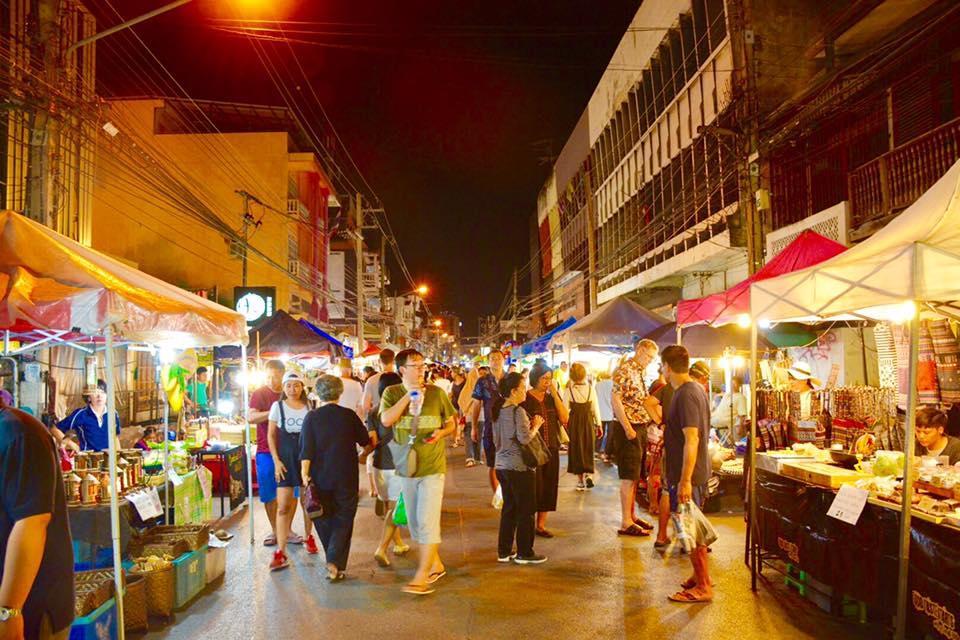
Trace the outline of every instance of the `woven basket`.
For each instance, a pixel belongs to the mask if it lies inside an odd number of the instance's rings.
[[[146,610],[148,615],[170,617],[174,609],[175,595],[175,579],[174,568],[172,564],[167,568],[143,573],[131,572],[132,575],[139,575],[143,576],[145,584]]]
[[[123,603],[124,613],[124,628],[128,631],[148,630],[148,614],[146,580],[143,574],[132,574],[128,579]]]
[[[182,539],[186,541],[189,546],[189,551],[194,551],[208,544],[210,529],[209,525],[205,524],[195,525],[161,525],[150,528],[145,535],[146,538],[157,538],[165,540],[174,539]]]
[[[134,557],[140,557],[155,556],[162,557],[166,555],[176,558],[190,550],[188,542],[181,538],[169,539],[146,537],[145,538],[131,539],[128,549],[129,554]]]
[[[76,595],[75,604],[75,613],[79,616],[85,615],[100,607],[114,595],[114,573],[112,569],[96,569],[87,571],[79,571],[74,574],[75,591]],[[121,576],[125,581],[126,576],[122,571]]]

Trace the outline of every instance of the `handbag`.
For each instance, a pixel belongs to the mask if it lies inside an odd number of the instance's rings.
[[[331,492],[319,490],[311,479],[304,489],[304,495],[305,509],[308,516],[311,520],[318,519],[325,519],[333,516],[333,505]]]
[[[416,439],[419,424],[420,416],[412,416],[412,421],[410,435],[406,444],[400,446],[399,455],[394,456],[395,471],[398,476],[410,478],[415,477],[418,466],[418,456],[416,451],[413,446]]]
[[[531,438],[530,442],[526,444],[520,443],[516,436],[513,436],[520,450],[522,461],[529,467],[540,467],[550,461],[550,453],[540,433],[539,432]],[[516,425],[516,412],[519,407],[514,407],[514,421]]]

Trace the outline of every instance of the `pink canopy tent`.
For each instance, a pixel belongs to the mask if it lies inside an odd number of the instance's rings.
[[[820,263],[845,251],[847,247],[807,229],[802,233],[755,274],[725,291],[701,298],[679,301],[677,309],[677,326],[682,327],[704,324],[718,326],[736,322],[739,316],[750,313],[750,287],[752,283],[800,270]]]

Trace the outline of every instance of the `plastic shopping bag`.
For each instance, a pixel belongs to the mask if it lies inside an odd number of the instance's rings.
[[[709,546],[718,539],[716,530],[700,509],[694,502],[690,501],[679,506],[678,512],[671,515],[677,536],[677,541],[683,548],[688,553],[698,546]]]
[[[497,510],[501,510],[503,506],[503,502],[502,489],[499,484],[493,497],[491,505]]]
[[[395,506],[393,517],[394,525],[401,526],[407,527],[408,523],[403,494],[401,493]]]

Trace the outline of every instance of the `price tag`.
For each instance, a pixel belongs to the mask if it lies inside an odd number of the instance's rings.
[[[135,492],[126,496],[129,501],[134,505],[141,519],[145,521],[162,515],[162,505],[156,488],[152,487],[148,490]]]
[[[836,496],[828,510],[827,515],[855,526],[869,498],[869,491],[850,485],[841,485]]]
[[[175,488],[183,484],[183,479],[173,468],[169,468],[168,475],[169,479]]]
[[[203,497],[208,500],[212,497],[212,473],[204,467],[200,467],[197,471],[197,477],[201,487]]]

